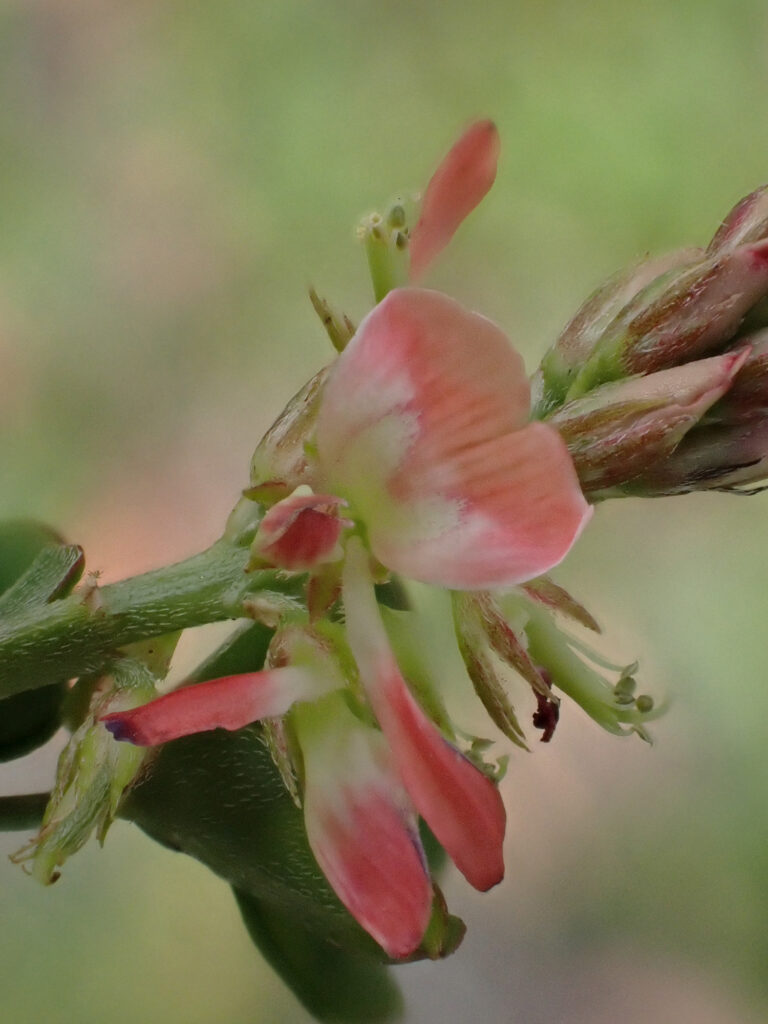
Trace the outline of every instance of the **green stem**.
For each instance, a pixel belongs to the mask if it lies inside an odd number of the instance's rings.
[[[246,572],[249,555],[248,547],[233,544],[225,539],[183,562],[89,591],[87,585],[67,598],[21,612],[0,622],[0,698],[53,682],[101,670],[121,646],[181,629],[246,616],[242,601],[250,594],[266,589],[285,591],[285,583],[274,570]]]

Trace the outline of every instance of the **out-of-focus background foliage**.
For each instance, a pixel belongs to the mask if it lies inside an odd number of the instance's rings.
[[[706,241],[733,202],[768,178],[768,12],[762,0],[656,0],[627,6],[611,0],[501,2],[326,0],[4,0],[0,16],[0,513],[44,518],[84,545],[90,566],[112,579],[185,556],[214,539],[245,477],[252,447],[283,403],[331,353],[305,297],[310,282],[358,319],[370,304],[365,268],[352,231],[357,218],[401,188],[421,187],[456,133],[475,115],[495,117],[505,146],[498,183],[430,280],[503,324],[532,367],[578,303],[603,277],[644,253]],[[508,878],[496,892],[479,898],[452,876],[447,891],[471,927],[462,951],[445,963],[402,968],[410,1024],[492,1022],[587,1024],[747,1024],[768,1018],[768,633],[768,498],[696,497],[603,506],[558,577],[587,602],[606,628],[606,649],[624,660],[642,656],[644,689],[668,693],[673,703],[652,747],[607,736],[570,708],[551,746],[514,754],[505,786],[509,811]],[[92,845],[71,862],[53,890],[44,891],[7,862],[0,866],[0,1007],[8,1021],[275,1024],[309,1019],[251,948],[227,888],[195,863],[158,848],[119,822],[102,851]],[[50,781],[56,746],[1,770],[2,792],[42,787]],[[0,849],[10,853],[23,837],[4,836]]]

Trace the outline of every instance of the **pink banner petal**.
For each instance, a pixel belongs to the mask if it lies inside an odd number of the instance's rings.
[[[503,588],[518,584],[548,571],[562,560],[591,517],[592,510],[583,496],[569,452],[556,430],[542,423],[531,423],[523,429],[454,455],[428,468],[406,462],[391,486],[409,502],[414,514],[410,531],[371,530],[371,541],[378,558],[389,567],[411,577],[457,589]],[[427,531],[420,525],[439,507],[436,498],[421,498],[431,491],[453,515],[444,514],[442,529]],[[454,480],[449,486],[444,482],[449,470]]]
[[[347,498],[357,514],[365,521],[374,553],[389,568],[424,581],[461,589],[512,586],[543,572],[562,559],[592,512],[582,495],[568,451],[554,428],[528,424],[530,393],[523,365],[499,327],[438,292],[402,288],[389,294],[364,321],[330,376],[318,420],[317,445],[325,487]]]

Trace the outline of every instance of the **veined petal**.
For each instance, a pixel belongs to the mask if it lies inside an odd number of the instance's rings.
[[[416,808],[469,882],[481,891],[489,889],[504,877],[503,842],[506,818],[503,804],[497,786],[446,740],[410,694],[389,646],[376,604],[373,588],[367,569],[367,556],[359,541],[353,539],[348,546],[344,573],[343,590],[348,639],[359,668],[362,682],[394,757],[398,771]]]
[[[371,530],[371,543],[379,559],[390,568],[412,577],[456,589],[507,588],[546,572],[562,560],[593,513],[580,488],[571,457],[556,430],[544,424],[532,423],[523,429],[461,453],[433,467],[413,468],[406,463],[393,484],[410,499],[411,523],[398,533],[387,529]],[[455,482],[447,488],[440,479],[450,470]]]
[[[527,424],[530,395],[522,361],[498,326],[437,292],[401,288],[391,293],[370,313],[339,360],[329,380],[318,419],[317,442],[324,487],[347,498],[367,526],[373,552],[388,567],[420,580],[461,589],[510,586],[546,571],[562,559],[590,515],[566,447],[554,429],[540,424]]]
[[[311,700],[338,686],[338,678],[304,668],[289,666],[275,669],[220,678],[180,689],[132,710],[106,715],[101,720],[114,737],[141,746],[154,746],[186,735],[218,728],[236,730],[262,718],[283,715],[296,701]]]
[[[452,147],[429,182],[423,198],[421,216],[412,233],[410,248],[410,276],[413,281],[418,280],[433,260],[448,243],[461,223],[486,195],[495,179],[500,146],[498,131],[491,120],[483,120],[473,124]]]
[[[319,704],[300,709],[295,720],[305,766],[304,812],[308,839],[321,868],[346,908],[393,959],[406,957],[419,946],[429,920],[432,900],[432,888],[412,806],[393,767],[387,743],[382,734],[358,721],[338,694]]]

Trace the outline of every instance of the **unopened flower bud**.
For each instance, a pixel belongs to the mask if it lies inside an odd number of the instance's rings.
[[[721,490],[753,493],[744,489],[768,477],[768,418],[731,425],[702,426],[692,430],[670,456],[652,466],[640,477],[626,483],[619,492],[626,495],[653,497],[680,494],[698,490]],[[764,489],[756,486],[754,492]]]
[[[343,554],[339,541],[342,529],[353,525],[351,521],[341,517],[339,511],[346,502],[334,496],[314,494],[308,487],[299,487],[293,494],[274,505],[265,515],[260,524],[251,548],[251,567],[267,564],[291,571],[302,572],[324,563],[337,561]]]
[[[608,496],[616,489],[643,475],[672,453],[686,434],[715,402],[725,394],[747,359],[749,352],[745,349],[624,381],[602,385],[583,397],[564,405],[547,421],[557,428],[569,448],[583,490],[591,501]]]
[[[768,293],[768,239],[757,243],[720,251],[699,264],[675,274],[669,284],[656,282],[637,295],[611,323],[576,378],[569,392],[570,399],[581,396],[603,383],[640,373],[647,374],[688,362],[725,348],[735,335],[746,313]]]
[[[746,244],[756,242],[768,237],[768,186],[762,186],[740,201],[729,213],[714,236],[707,249],[707,254],[714,254]]]
[[[605,333],[617,316],[638,293],[645,292],[653,282],[657,282],[659,289],[667,288],[679,273],[704,259],[703,250],[688,248],[643,261],[614,275],[590,296],[567,325],[551,349],[546,353],[532,383],[533,397],[536,418],[541,418],[565,401],[567,393],[582,367],[587,361]]]
[[[262,501],[269,504],[287,496],[302,484],[313,486],[313,465],[307,446],[314,429],[324,385],[330,371],[330,366],[322,369],[292,398],[284,410],[263,437],[256,449],[251,462],[251,486],[246,495],[256,501]]]

